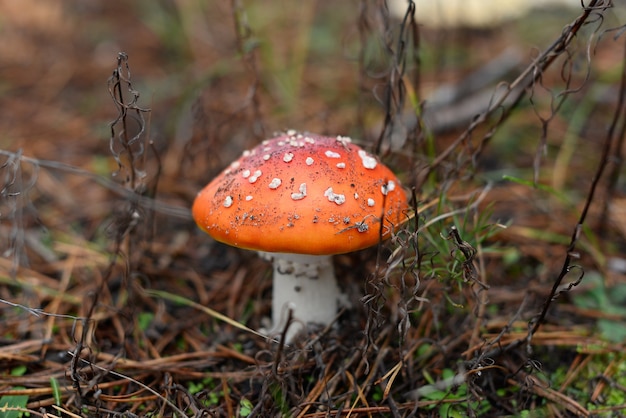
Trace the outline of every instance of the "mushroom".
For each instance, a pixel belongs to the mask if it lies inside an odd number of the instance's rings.
[[[273,296],[272,315],[274,326],[273,333],[285,327],[288,309],[293,311],[294,325],[288,329],[286,340],[290,341],[307,323],[330,324],[336,316],[341,294],[335,277],[331,255],[345,253],[369,247],[388,237],[403,219],[403,213],[407,208],[407,199],[396,176],[375,158],[343,136],[329,137],[291,130],[264,141],[232,163],[197,195],[192,210],[196,223],[216,240],[236,247],[260,251],[266,257],[273,261]]]

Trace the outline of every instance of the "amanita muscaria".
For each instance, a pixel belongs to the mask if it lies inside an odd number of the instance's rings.
[[[337,312],[341,293],[335,277],[331,256],[369,247],[379,242],[380,238],[387,239],[406,217],[407,199],[396,176],[376,158],[351,142],[350,138],[341,136],[330,137],[290,131],[264,141],[232,163],[197,195],[192,210],[193,216],[198,225],[216,240],[236,247],[260,251],[273,260],[274,270],[272,313],[275,331],[283,329],[287,308],[293,309],[295,324],[290,327],[286,340],[290,340],[308,323],[330,324]]]

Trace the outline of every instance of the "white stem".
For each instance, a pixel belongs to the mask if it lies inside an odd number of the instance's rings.
[[[288,318],[288,309],[292,309],[294,321],[289,328],[286,337],[286,342],[288,342],[309,323],[328,325],[336,317],[340,295],[340,291],[336,281],[331,257],[280,253],[266,253],[262,255],[272,258],[274,268],[272,314],[274,333],[282,331]]]

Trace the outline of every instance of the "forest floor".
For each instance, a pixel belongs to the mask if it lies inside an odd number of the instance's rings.
[[[261,2],[119,1],[62,2],[23,0],[0,3],[0,414],[5,417],[260,416],[326,417],[389,416],[626,416],[626,177],[624,168],[626,113],[624,9],[542,11],[490,28],[434,28],[389,15],[378,1]],[[396,172],[411,201],[411,210],[393,238],[375,247],[333,258],[342,289],[351,303],[330,327],[313,329],[287,346],[258,334],[271,314],[271,265],[254,253],[217,243],[195,226],[189,209],[198,191],[243,151],[286,129],[352,137]]]

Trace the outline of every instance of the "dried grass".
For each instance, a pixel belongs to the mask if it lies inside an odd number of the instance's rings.
[[[494,80],[491,101],[463,129],[432,133],[424,117],[426,87],[445,78],[462,80],[462,73],[425,66],[423,55],[437,35],[419,29],[411,5],[402,23],[393,22],[379,2],[357,2],[340,26],[322,22],[335,13],[332,2],[319,2],[300,11],[301,26],[284,19],[261,29],[254,26],[274,13],[234,1],[211,10],[178,2],[168,16],[163,5],[134,9],[104,2],[72,12],[70,19],[59,21],[59,7],[39,8],[30,25],[21,11],[7,6],[5,32],[19,40],[19,51],[46,49],[40,33],[64,43],[54,68],[37,59],[26,72],[23,53],[4,59],[3,72],[10,83],[0,103],[9,112],[2,117],[0,211],[0,321],[0,398],[28,396],[25,406],[0,405],[0,413],[28,412],[33,416],[438,416],[442,411],[470,416],[516,414],[538,407],[555,416],[588,416],[599,413],[623,414],[626,406],[610,403],[624,394],[623,343],[598,332],[597,320],[624,322],[624,311],[579,306],[570,293],[595,291],[586,275],[598,270],[608,286],[624,284],[624,271],[608,271],[607,258],[622,259],[626,246],[622,217],[624,110],[623,27],[611,22],[601,1],[593,0],[575,21],[555,31],[555,39],[509,82]],[[341,312],[335,326],[317,329],[288,347],[257,333],[269,311],[270,281],[266,264],[249,253],[218,245],[195,229],[187,208],[199,188],[233,157],[284,124],[325,133],[352,134],[394,167],[413,196],[413,211],[393,238],[373,249],[336,258],[336,266],[354,306]],[[278,81],[263,41],[272,36],[279,57],[296,47],[299,64],[283,73],[298,82],[293,96],[272,90]],[[568,128],[567,106],[589,105],[591,119],[569,134],[587,142],[552,165],[562,142],[551,134]],[[609,99],[585,101],[605,73],[620,68],[606,83],[623,83]],[[80,56],[93,47],[98,57],[113,44],[125,44],[127,52],[103,63]],[[319,43],[317,51],[304,41],[316,29],[342,39],[341,48]],[[75,35],[89,33],[81,22],[98,14],[104,37],[93,41]],[[489,181],[490,174],[510,167],[515,181]],[[167,33],[163,19],[175,27]]]

